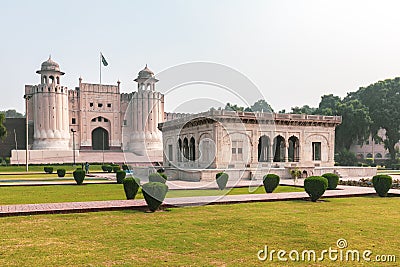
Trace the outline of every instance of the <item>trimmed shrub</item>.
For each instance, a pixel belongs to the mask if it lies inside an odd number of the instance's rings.
[[[278,175],[274,174],[268,174],[263,177],[263,183],[266,193],[272,193],[276,188],[279,184],[280,178]]]
[[[311,199],[311,201],[316,202],[324,193],[328,186],[328,181],[326,178],[319,176],[310,176],[304,180],[304,188],[306,192],[307,192]]]
[[[81,185],[82,184],[85,177],[85,171],[81,169],[78,169],[74,171],[73,174],[74,179],[78,185]]]
[[[127,164],[123,164],[122,166],[122,170],[125,170],[123,171],[128,170],[129,170],[129,166]]]
[[[126,176],[126,172],[122,170],[118,170],[116,173],[116,179],[118,184],[122,184],[125,177]]]
[[[164,173],[165,171],[165,169],[161,168],[160,168],[156,171],[159,173]]]
[[[121,167],[118,165],[112,165],[112,172],[116,173],[118,170],[121,170]]]
[[[387,192],[388,192],[392,185],[392,177],[388,175],[376,175],[372,178],[372,182],[375,190],[380,197],[384,197],[387,196]]]
[[[325,178],[328,180],[328,187],[327,189],[331,190],[336,189],[337,186],[339,181],[339,176],[337,174],[331,173],[326,173],[321,176]]]
[[[49,167],[48,166],[44,167],[44,172],[48,174],[52,174],[53,172],[53,167]]]
[[[168,191],[168,187],[166,184],[158,182],[151,182],[144,184],[142,187],[142,192],[145,200],[148,206],[151,211],[156,211],[162,203]]]
[[[102,165],[102,167],[101,167],[104,172],[106,172],[111,173],[112,171],[113,170],[111,165],[109,165],[105,164],[107,165]]]
[[[66,170],[64,169],[57,169],[57,173],[58,177],[64,177],[66,173]]]
[[[216,174],[216,181],[218,185],[218,188],[221,190],[225,189],[229,178],[229,175],[227,173],[221,172]]]
[[[136,196],[140,186],[140,179],[135,177],[127,177],[125,178],[124,178],[122,183],[123,183],[125,194],[127,199],[134,199]]]
[[[157,172],[155,173],[151,173],[148,178],[149,178],[149,182],[158,182],[163,183],[165,184],[167,180],[167,176],[163,173],[159,173]]]

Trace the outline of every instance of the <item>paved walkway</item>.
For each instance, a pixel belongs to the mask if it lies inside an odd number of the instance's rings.
[[[92,212],[99,211],[122,210],[130,209],[141,210],[146,210],[147,206],[144,199],[138,200],[122,200],[102,201],[80,202],[34,204],[6,205],[0,206],[0,216],[9,216],[28,215],[41,214],[64,213]],[[188,197],[174,198],[166,198],[162,207],[177,207],[194,206],[218,204],[229,204],[253,202],[279,201],[288,200],[299,200],[309,198],[305,192],[292,192],[289,193],[255,194],[234,195],[216,196]],[[374,188],[365,187],[343,186],[338,186],[338,190],[330,190],[325,192],[324,198],[337,197],[361,196],[375,194]],[[390,189],[390,193],[400,195],[400,190]]]

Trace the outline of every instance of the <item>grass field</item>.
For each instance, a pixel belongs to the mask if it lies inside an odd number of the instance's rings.
[[[336,242],[340,237],[347,240],[349,249],[362,251],[367,249],[372,250],[372,260],[377,254],[396,255],[400,261],[400,235],[398,228],[400,219],[399,198],[362,197],[354,198],[328,199],[322,202],[295,201],[239,204],[233,205],[218,205],[184,208],[173,208],[166,212],[146,213],[138,211],[126,211],[57,215],[43,215],[0,218],[2,232],[0,236],[2,248],[0,254],[0,266],[196,266],[339,266],[361,266],[353,262],[342,263],[329,261],[326,256],[324,262],[277,262],[276,257],[273,265],[270,261],[259,262],[256,253],[267,245],[270,250],[315,250],[318,254],[325,249],[337,249]],[[361,262],[366,266],[395,266],[396,263],[369,263]]]
[[[11,204],[26,204],[43,203],[66,202],[88,201],[111,200],[121,200],[126,199],[122,184],[87,184],[82,186],[72,185],[36,186],[22,186],[0,187],[0,205]],[[263,187],[258,188],[253,193],[254,187],[250,191],[248,187],[244,188],[235,188],[231,190],[170,190],[167,195],[167,197],[207,196],[218,195],[233,194],[266,193]],[[288,186],[279,186],[274,192],[278,193],[283,192],[297,192],[305,191],[301,188]],[[143,194],[139,191],[136,198],[143,198]]]
[[[19,172],[25,172],[27,168],[23,164],[18,166],[14,165],[10,166],[0,166],[0,173]],[[67,172],[71,172],[75,170],[78,167],[82,167],[80,166],[82,165],[78,164],[76,166],[68,165],[45,165],[46,166],[53,167],[55,174],[57,169],[66,169]],[[32,172],[43,172],[44,174],[44,165],[32,165],[33,166],[29,166],[29,171]],[[102,171],[101,169],[101,165],[90,165],[90,171]]]

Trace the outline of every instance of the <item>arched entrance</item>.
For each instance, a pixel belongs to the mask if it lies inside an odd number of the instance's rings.
[[[109,150],[109,136],[108,131],[101,127],[98,127],[92,131],[92,149],[95,150]]]
[[[299,160],[299,139],[295,136],[291,136],[288,140],[288,145],[289,143],[288,150],[288,161],[291,162],[298,162]]]
[[[274,157],[273,161],[276,162],[284,162],[285,160],[285,140],[281,135],[277,135],[279,136],[275,137],[274,142],[273,149],[274,147]]]
[[[259,138],[258,149],[258,161],[261,162],[268,162],[270,159],[270,148],[269,150],[270,145],[270,141],[268,137],[264,135]]]

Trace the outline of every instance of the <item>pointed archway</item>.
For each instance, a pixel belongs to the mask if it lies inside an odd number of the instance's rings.
[[[108,150],[110,149],[109,144],[109,135],[108,131],[101,127],[98,127],[92,131],[92,149],[95,150]]]

